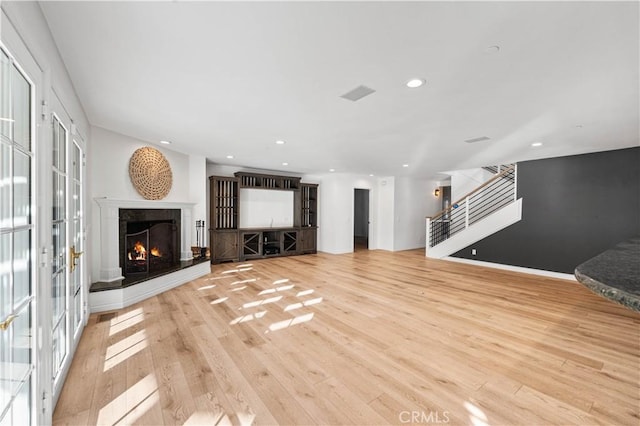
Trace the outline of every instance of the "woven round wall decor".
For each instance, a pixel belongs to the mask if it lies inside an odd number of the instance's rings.
[[[129,170],[130,178],[133,185],[136,189],[145,199],[154,200],[159,200],[165,198],[171,189],[172,185],[172,171],[169,163],[162,153],[156,149],[151,147],[144,147],[135,151],[130,159]]]

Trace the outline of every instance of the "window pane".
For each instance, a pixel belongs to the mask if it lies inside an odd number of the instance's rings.
[[[67,132],[63,126],[59,124],[58,136],[57,153],[57,157],[58,158],[54,157],[54,165],[62,172],[66,172],[66,142]]]
[[[53,209],[52,216],[54,221],[59,220],[65,220],[65,199],[66,195],[65,178],[63,175],[61,175],[54,171],[52,180],[53,184],[53,190],[52,199]]]
[[[52,263],[52,273],[54,273],[61,269],[66,263],[65,260],[65,223],[57,223],[53,224],[52,231],[53,244]]]
[[[64,316],[60,322],[57,327],[53,331],[53,378],[57,377],[63,360],[66,354],[66,316]]]
[[[31,287],[30,244],[31,232],[29,229],[14,233],[14,260],[13,264],[14,282],[13,304],[15,310],[31,293]]]
[[[14,142],[22,146],[29,151],[31,148],[30,144],[31,138],[30,93],[30,85],[14,65],[12,79],[12,93],[13,107],[14,131],[13,138]]]
[[[59,128],[60,130],[59,121],[55,115],[53,118],[53,126],[52,147],[53,151],[52,156],[53,166],[58,168],[59,152],[59,147],[60,143],[59,138]]]
[[[13,188],[14,194],[13,198],[14,204],[14,226],[22,226],[30,223],[30,208],[31,200],[30,177],[30,166],[31,160],[29,156],[17,150],[14,150],[14,167]]]
[[[0,335],[0,377],[5,378],[11,378],[10,348],[11,348],[10,341],[10,333],[2,332]],[[0,416],[9,403],[12,395],[11,380],[0,380]],[[10,425],[13,423],[5,421],[8,417],[10,420],[10,414],[9,412],[5,419],[0,421],[0,425]]]
[[[12,312],[11,308],[12,303],[11,296],[11,279],[12,241],[12,234],[8,233],[0,234],[0,318],[4,319]],[[5,333],[0,333],[1,335]]]
[[[74,181],[73,186],[73,204],[72,208],[73,208],[72,214],[73,218],[78,219],[81,217],[80,186],[80,184]],[[79,232],[79,227],[77,228]]]
[[[81,319],[82,308],[81,303],[81,294],[79,290],[75,295],[74,298],[74,325],[73,329],[75,334],[76,331],[79,327]]]
[[[52,294],[53,317],[54,323],[58,321],[66,306],[66,291],[65,274],[61,272],[54,275],[52,285],[53,283]]]
[[[30,349],[31,345],[31,336],[32,332],[31,325],[31,312],[30,305],[27,305],[17,316],[12,324],[13,330],[13,346],[12,361],[16,367],[13,372],[13,378],[15,382],[21,381],[28,370],[28,366],[31,362],[31,353]]]
[[[10,190],[11,186],[11,156],[12,150],[10,146],[1,142],[0,143],[0,228],[10,228],[12,225],[12,211],[11,194]]]
[[[31,394],[31,379],[29,378],[20,391],[15,400],[12,407],[13,413],[13,425],[29,425],[31,418],[31,400],[30,402]]]
[[[9,59],[5,53],[0,51],[0,134],[10,139],[11,118],[10,109],[10,73],[11,67]]]
[[[74,159],[73,160],[74,174],[73,178],[79,181],[81,180],[80,169],[81,165],[80,150],[75,144],[73,144],[74,156],[73,154]]]

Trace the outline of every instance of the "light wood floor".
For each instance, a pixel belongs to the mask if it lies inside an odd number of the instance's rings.
[[[404,252],[363,251],[345,255],[319,254],[212,266],[212,274],[109,316],[91,315],[54,415],[54,424],[202,424],[271,424],[294,425],[321,424],[446,424],[503,425],[594,424],[639,425],[640,315],[593,294],[578,283],[427,259],[420,250]]]

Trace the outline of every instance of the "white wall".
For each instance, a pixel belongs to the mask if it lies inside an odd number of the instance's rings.
[[[447,172],[445,173],[451,175],[451,180],[452,202],[457,201],[482,184],[491,179],[494,175],[490,172],[481,168],[477,168],[475,169],[469,169]]]
[[[92,131],[92,148],[90,154],[91,166],[89,172],[89,180],[93,183],[89,197],[92,222],[97,225],[90,230],[90,246],[94,253],[100,253],[101,240],[99,227],[100,219],[100,209],[94,199],[104,197],[111,199],[128,200],[145,200],[132,185],[129,175],[129,161],[133,153],[139,148],[152,145],[151,143],[93,126]],[[193,157],[170,150],[162,146],[154,146],[166,157],[171,166],[173,178],[172,188],[167,196],[162,200],[169,202],[196,202],[196,208],[201,216],[206,208],[206,196],[205,192],[206,178],[206,169],[197,156]],[[91,260],[91,269],[92,283],[98,280],[100,268],[100,259],[96,257]],[[195,237],[195,221],[192,230],[193,239]],[[189,167],[194,164],[193,170]]]
[[[205,224],[203,239],[200,243],[201,248],[208,246],[208,230],[209,225],[207,212],[208,208],[207,174],[206,167],[206,158],[203,156],[189,155],[188,162],[189,184],[189,199],[195,203],[193,210],[193,221],[204,220]],[[196,234],[194,230],[192,234],[192,240],[191,245],[196,247]]]
[[[318,250],[329,253],[336,254],[353,252],[354,246],[353,242],[354,230],[354,189],[369,189],[370,222],[369,229],[369,249],[379,249],[379,233],[378,216],[379,194],[378,179],[359,175],[342,173],[330,174],[310,176],[304,180],[319,182],[319,213]]]
[[[377,213],[377,222],[375,228],[378,236],[377,241],[377,247],[371,247],[390,251],[394,251],[394,223],[395,205],[394,201],[395,193],[395,178],[391,177],[381,178],[377,180],[378,196],[378,202],[376,207]]]
[[[129,175],[129,161],[133,153],[140,148],[154,145],[148,142],[120,134],[95,126],[92,129],[92,151],[91,156],[93,163],[89,178],[93,181],[92,198],[101,197],[130,200],[145,199],[136,190],[131,183]],[[171,166],[173,177],[173,185],[167,197],[162,201],[183,202],[191,202],[190,193],[189,156],[167,149],[162,146],[154,146],[166,157]]]
[[[405,250],[425,247],[426,234],[425,227],[425,217],[433,215],[440,210],[441,200],[433,195],[434,189],[438,187],[438,181],[420,180],[403,177],[395,178],[394,208],[394,231],[393,251]]]

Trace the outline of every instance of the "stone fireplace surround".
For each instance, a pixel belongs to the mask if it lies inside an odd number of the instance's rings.
[[[98,312],[123,308],[207,274],[210,272],[210,262],[188,264],[194,260],[191,249],[192,221],[194,203],[189,203],[139,200],[120,200],[104,198],[95,198],[100,210],[100,253],[95,254],[100,257],[99,283],[113,283],[108,289],[100,291],[90,291],[89,296],[89,304],[92,312]],[[181,213],[180,238],[180,261],[187,266],[174,272],[152,278],[146,281],[129,286],[118,286],[116,282],[120,282],[124,279],[120,263],[120,224],[119,211],[121,209],[180,209]]]

